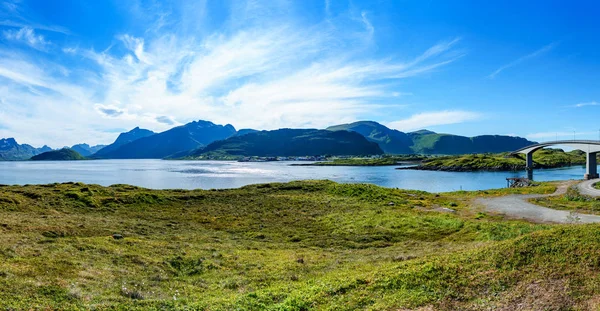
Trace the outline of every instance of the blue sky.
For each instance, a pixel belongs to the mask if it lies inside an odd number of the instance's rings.
[[[57,147],[84,142],[92,144],[112,142],[120,132],[138,126],[158,131],[199,119],[242,128],[321,127],[360,120],[373,120],[403,131],[426,129],[463,135],[498,134],[520,135],[538,141],[560,138],[598,139],[600,127],[600,22],[600,5],[590,1],[364,1],[327,0],[313,1],[254,0],[218,1],[158,1],[0,0],[0,137],[15,137],[19,142]]]

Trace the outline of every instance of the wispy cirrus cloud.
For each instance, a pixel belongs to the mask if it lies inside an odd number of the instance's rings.
[[[332,124],[355,121],[363,116],[399,104],[389,100],[407,91],[397,87],[402,80],[433,72],[458,60],[463,54],[457,47],[461,40],[457,38],[434,43],[411,57],[400,58],[393,55],[375,57],[364,52],[372,42],[371,37],[377,28],[363,13],[359,19],[354,15],[309,25],[297,21],[293,16],[281,16],[281,12],[294,11],[263,9],[271,2],[249,1],[247,6],[236,3],[231,10],[231,22],[220,28],[202,33],[172,21],[182,19],[173,12],[161,12],[151,16],[160,16],[161,27],[137,36],[127,33],[115,33],[114,45],[94,48],[84,48],[76,42],[57,45],[57,50],[62,52],[67,66],[59,59],[38,59],[29,55],[0,49],[0,56],[7,55],[0,62],[0,78],[5,88],[0,87],[0,98],[10,108],[0,112],[0,123],[5,122],[10,130],[0,130],[0,136],[25,136],[25,141],[36,145],[55,141],[57,146],[84,141],[92,144],[109,142],[115,138],[99,129],[130,128],[139,126],[159,131],[193,120],[203,119],[222,124],[230,123],[239,128],[273,129],[283,127],[324,127]],[[459,122],[475,118],[463,112],[446,112],[446,117]],[[37,132],[25,124],[37,124],[52,130]],[[55,125],[67,123],[79,131],[70,132]],[[446,124],[439,120],[425,125]],[[420,120],[436,119],[430,115]]]
[[[43,35],[36,34],[33,28],[28,27],[24,27],[17,30],[7,30],[3,31],[3,35],[6,39],[20,42],[38,50],[45,50],[50,43],[50,42],[45,39]]]
[[[488,76],[489,79],[493,79],[499,74],[503,71],[510,68],[520,64],[530,59],[532,59],[548,52],[558,46],[558,42],[553,42],[531,53],[517,59],[507,64],[500,67],[489,75]]]
[[[454,110],[447,110],[443,111],[426,112],[413,115],[409,118],[388,123],[388,127],[403,131],[407,131],[423,129],[433,126],[456,124],[477,120],[482,118],[482,114],[470,111]]]
[[[28,13],[25,7],[27,2],[19,0],[3,0],[0,4],[0,26],[17,29],[17,31],[24,28],[28,29],[39,30],[64,34],[72,34],[67,28],[54,25],[49,25],[32,21],[31,14]]]
[[[600,103],[595,101],[590,101],[592,102],[584,102],[580,103],[570,106],[571,107],[579,108],[589,106],[599,106],[600,104]]]

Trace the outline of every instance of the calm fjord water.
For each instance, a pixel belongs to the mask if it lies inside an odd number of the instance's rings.
[[[290,166],[293,162],[265,162],[261,163],[213,161],[174,161],[152,160],[96,160],[91,161],[41,162],[26,161],[22,162],[0,162],[0,184],[17,185],[76,181],[107,186],[114,184],[128,184],[155,189],[190,189],[235,188],[250,184],[310,179],[327,179],[344,183],[370,183],[386,187],[422,190],[432,192],[440,192],[460,190],[479,190],[506,187],[506,177],[515,177],[526,176],[525,172],[442,172],[432,171],[398,170],[391,166],[377,167],[328,167]],[[536,170],[533,179],[542,181],[572,179],[581,179],[584,173],[584,166],[576,166],[560,169]]]

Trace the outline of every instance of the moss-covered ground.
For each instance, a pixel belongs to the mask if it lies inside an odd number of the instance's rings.
[[[106,187],[73,183],[38,186],[0,186],[0,309],[5,310],[322,310],[569,310],[591,310],[600,304],[600,231],[597,225],[563,225],[535,224],[488,215],[471,207],[470,200],[476,196],[489,196],[520,192],[548,193],[554,191],[554,185],[544,184],[524,190],[498,190],[441,194],[383,188],[364,184],[341,184],[325,181],[305,181],[280,184],[254,185],[232,190],[196,191],[172,190],[155,191],[124,185]]]

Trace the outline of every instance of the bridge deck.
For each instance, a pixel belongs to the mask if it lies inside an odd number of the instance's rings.
[[[553,141],[535,144],[522,148],[511,153],[513,155],[518,153],[527,154],[546,147],[557,145],[562,145],[571,147],[575,149],[581,150],[585,152],[592,152],[590,153],[600,152],[600,141],[596,140],[563,140],[559,141]]]

